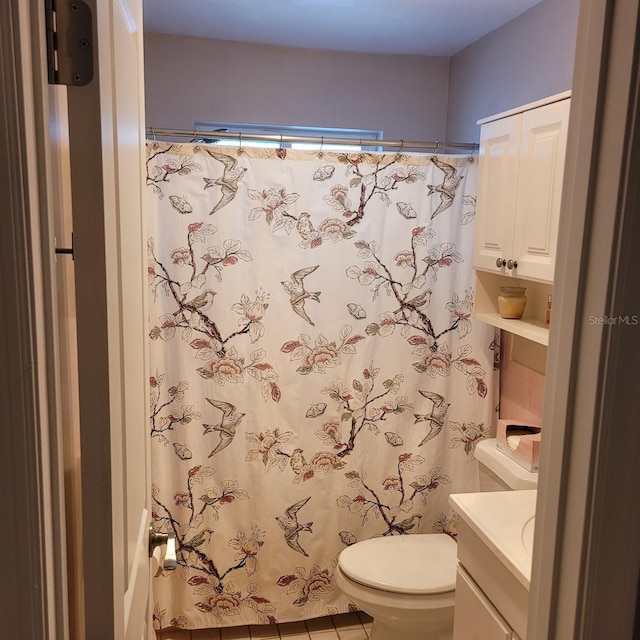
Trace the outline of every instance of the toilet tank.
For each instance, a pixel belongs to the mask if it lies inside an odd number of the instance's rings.
[[[537,489],[538,473],[528,471],[499,451],[496,446],[497,439],[493,438],[483,440],[476,445],[475,456],[480,468],[480,491],[516,490]]]

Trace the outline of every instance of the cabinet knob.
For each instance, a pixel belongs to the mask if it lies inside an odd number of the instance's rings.
[[[496,259],[496,266],[499,268],[506,266],[506,260],[502,259],[503,258],[500,258]]]
[[[517,261],[515,261],[511,259],[509,259],[506,264],[507,268],[511,270],[512,269],[517,268],[518,264]]]

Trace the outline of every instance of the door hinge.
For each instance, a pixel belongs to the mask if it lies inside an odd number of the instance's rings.
[[[57,247],[57,240],[54,236],[53,240],[54,248],[54,252],[57,256],[57,254],[67,254],[72,256],[72,260],[75,260],[74,247],[74,242],[73,233],[71,233],[71,247]],[[57,262],[57,257],[56,259]]]
[[[91,8],[82,0],[45,0],[45,6],[48,71],[48,80],[50,84],[59,84],[71,86],[82,86],[88,84],[93,78],[94,73],[93,36],[93,25]]]

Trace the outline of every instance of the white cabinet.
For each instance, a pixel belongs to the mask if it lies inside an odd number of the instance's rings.
[[[474,267],[507,276],[552,283],[554,268],[570,101],[567,97],[541,106],[524,107],[521,112],[502,115],[483,121],[481,128],[477,213],[474,252]]]
[[[491,491],[450,495],[448,501],[459,517],[458,523],[457,552],[458,565],[453,640],[526,640],[532,561],[529,533],[535,517],[537,490],[519,490],[515,491]]]
[[[454,624],[455,632],[455,639],[474,640],[512,640],[512,633],[510,628],[492,604],[463,568],[459,565],[457,570],[455,620]]]
[[[513,236],[517,196],[522,115],[518,114],[481,125],[478,192],[473,264],[476,269],[483,269],[495,272],[503,272],[502,261],[513,257]]]
[[[458,536],[458,566],[456,584],[456,602],[454,616],[454,631],[453,640],[513,640],[519,637],[526,638],[529,593],[527,589],[495,554],[489,546],[465,520],[465,515],[461,514]]]
[[[551,295],[556,251],[570,103],[569,93],[565,93],[479,121],[481,125],[478,195],[473,262],[476,273],[476,296],[473,313],[478,319],[543,345],[548,344],[548,327],[546,321],[547,296]],[[498,315],[497,296],[501,286],[522,286],[527,288],[527,306],[522,320],[504,320]]]

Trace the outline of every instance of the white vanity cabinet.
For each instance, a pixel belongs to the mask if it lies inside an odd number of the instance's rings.
[[[568,92],[478,121],[481,126],[478,193],[473,262],[476,273],[475,317],[483,321],[544,345],[548,344],[548,328],[545,322],[547,298],[550,294],[554,270],[570,103]],[[497,311],[497,296],[501,286],[526,286],[528,300],[523,320],[503,322]]]
[[[448,500],[459,515],[458,530],[458,560],[453,640],[526,640],[531,564],[531,542],[526,534],[535,512],[536,490],[487,492],[475,494],[452,494]]]
[[[456,607],[459,612],[455,620],[455,639],[474,640],[513,640],[512,630],[506,622],[464,568],[459,565],[457,570],[456,587]]]

